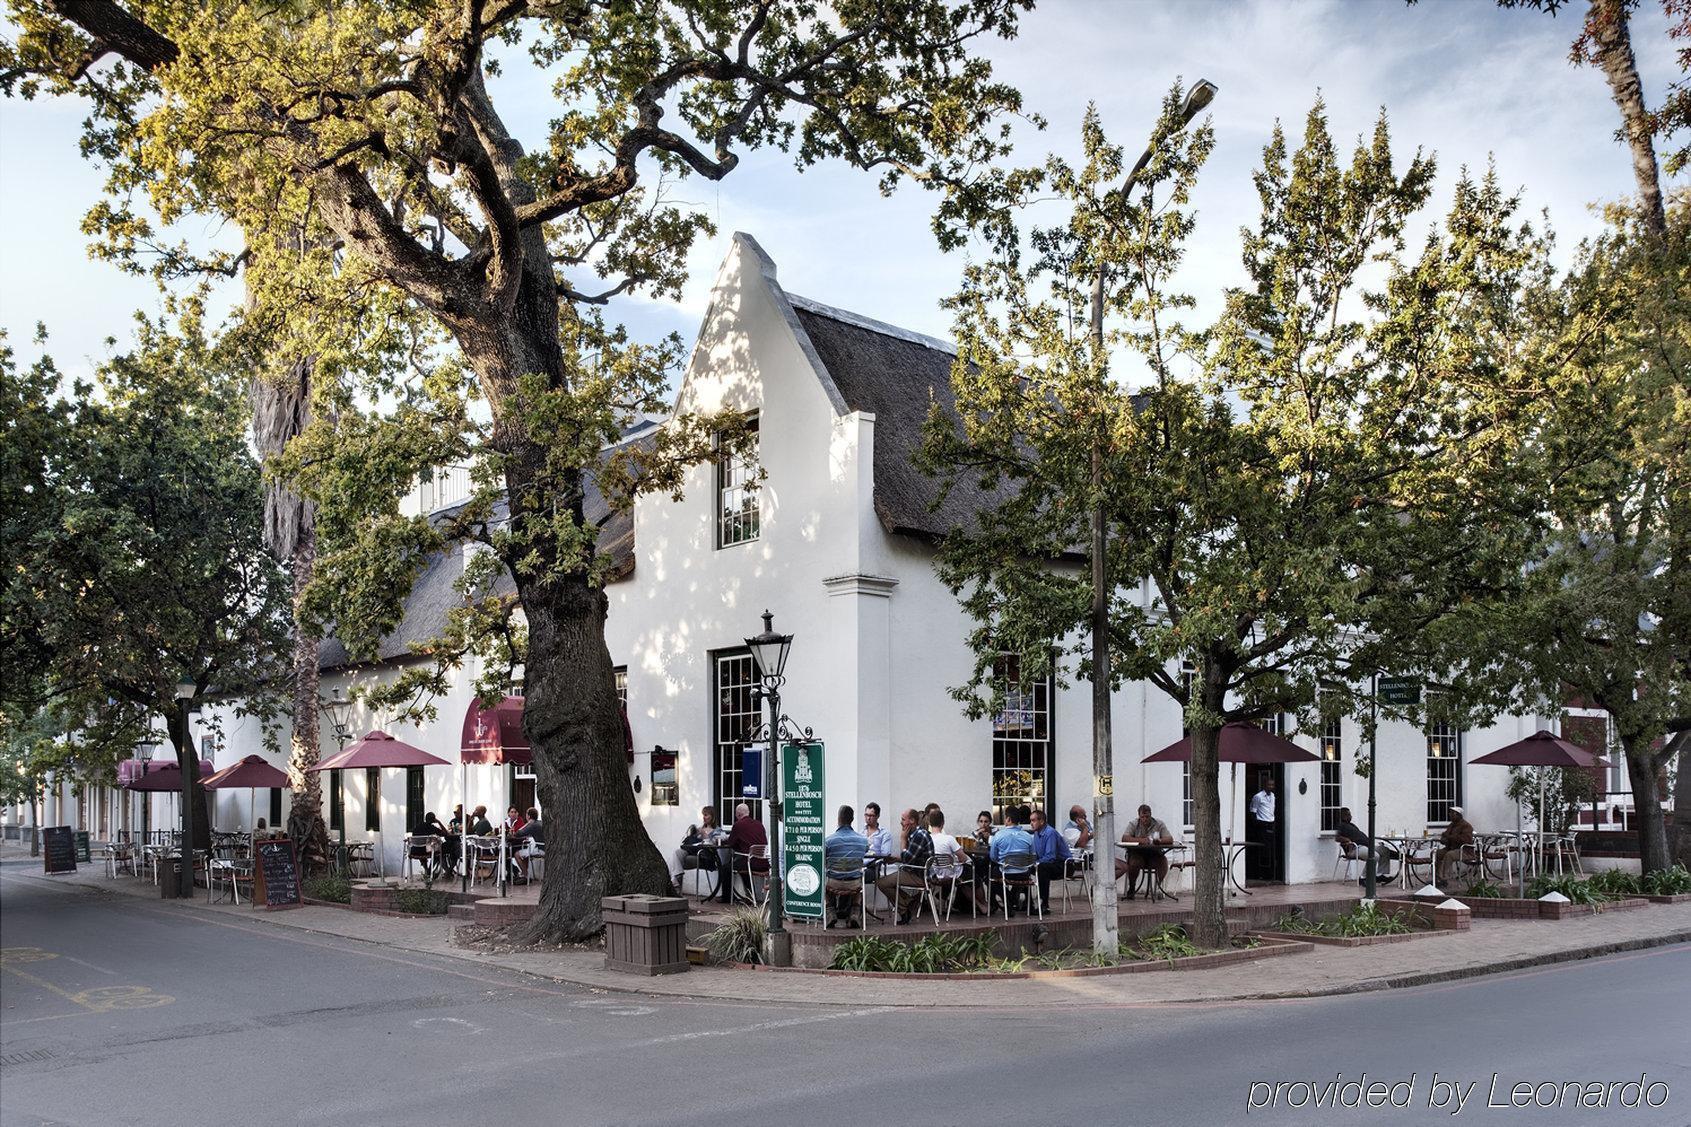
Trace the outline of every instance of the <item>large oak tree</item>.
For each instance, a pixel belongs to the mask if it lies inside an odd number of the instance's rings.
[[[664,183],[729,175],[749,148],[789,148],[802,166],[831,157],[880,173],[886,186],[911,178],[945,188],[938,225],[967,218],[978,202],[966,178],[1002,152],[994,121],[1019,103],[971,51],[979,36],[1012,34],[1027,0],[854,0],[827,5],[800,0],[458,0],[261,4],[180,0],[12,0],[11,17],[22,32],[3,63],[12,90],[77,90],[94,105],[87,148],[111,167],[111,195],[89,219],[103,249],[124,259],[147,253],[245,271],[270,362],[309,359],[326,398],[315,420],[377,457],[365,477],[332,470],[303,485],[319,502],[319,582],[360,592],[358,601],[320,600],[355,649],[393,621],[417,560],[440,542],[441,528],[397,519],[394,498],[429,459],[473,454],[483,489],[451,534],[483,536],[515,583],[521,613],[483,600],[442,653],[469,653],[476,633],[525,663],[526,719],[543,799],[571,861],[548,867],[535,933],[563,938],[596,932],[603,892],[665,891],[669,873],[640,824],[621,760],[621,727],[604,636],[603,570],[583,505],[600,450],[637,413],[660,406],[664,349],[637,349],[591,312],[628,291],[676,292],[689,246],[710,224],[700,211],[671,202]],[[615,461],[604,475],[617,504],[641,489],[674,489],[679,464],[709,456],[711,424],[670,427],[652,447]],[[555,106],[545,138],[525,147],[506,125],[487,80],[499,64],[551,83]],[[219,256],[173,245],[131,200],[140,193],[166,222],[196,213],[230,218],[243,230],[246,247]],[[418,377],[421,398],[378,420],[359,417],[336,371],[396,379],[444,360],[444,370]],[[492,421],[475,423],[468,402],[479,395]],[[364,578],[348,585],[335,575],[342,563]]]

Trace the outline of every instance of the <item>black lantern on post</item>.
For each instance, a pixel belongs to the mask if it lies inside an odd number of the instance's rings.
[[[765,695],[769,702],[769,742],[764,765],[764,788],[771,871],[769,935],[771,939],[772,964],[781,965],[787,960],[779,954],[785,951],[783,916],[783,884],[778,851],[778,835],[781,812],[777,789],[779,780],[777,760],[780,734],[780,688],[784,682],[784,671],[793,637],[774,632],[771,612],[766,610],[762,616],[764,628],[760,634],[745,640],[750,651]]]
[[[354,703],[338,694],[333,699],[322,703],[328,715],[337,743],[338,752],[343,752],[351,733],[350,725]],[[349,871],[346,842],[346,817],[343,809],[340,818],[337,858],[337,871],[345,876]],[[337,769],[331,786],[338,786],[340,773]]]

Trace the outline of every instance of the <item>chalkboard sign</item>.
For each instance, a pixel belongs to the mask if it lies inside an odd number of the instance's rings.
[[[91,848],[90,833],[86,831],[77,831],[74,835],[76,857],[79,862],[86,863],[91,863]]]
[[[257,841],[258,862],[255,868],[255,900],[269,909],[299,907],[303,905],[297,860],[293,841],[286,839],[270,839]]]
[[[44,871],[49,874],[77,871],[77,860],[74,836],[71,827],[67,826],[45,828],[43,832],[43,853]]]

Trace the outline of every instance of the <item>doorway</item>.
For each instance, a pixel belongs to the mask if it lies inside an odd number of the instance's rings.
[[[1245,838],[1255,846],[1246,850],[1245,871],[1247,880],[1258,883],[1282,883],[1285,879],[1285,830],[1287,811],[1284,764],[1241,766],[1241,817],[1246,830]],[[1263,823],[1253,816],[1253,799],[1268,781],[1273,783],[1274,815],[1271,822]]]

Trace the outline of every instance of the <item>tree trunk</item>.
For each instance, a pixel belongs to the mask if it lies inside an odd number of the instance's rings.
[[[187,706],[179,701],[168,717],[167,726],[182,774],[181,803],[182,837],[179,894],[183,899],[192,899],[194,895],[194,858],[197,851],[211,849],[210,819],[207,808],[207,794],[199,774],[199,756],[192,737]]]
[[[525,933],[530,942],[586,939],[602,930],[601,896],[631,893],[668,894],[672,886],[667,866],[640,819],[627,774],[624,735],[615,693],[612,661],[603,637],[607,600],[603,592],[574,576],[544,586],[518,579],[529,628],[529,659],[526,666],[524,726],[532,748],[547,830],[547,864],[537,912]]]
[[[1622,134],[1629,146],[1645,224],[1650,233],[1658,238],[1665,235],[1666,225],[1657,162],[1653,147],[1652,131],[1631,43],[1627,7],[1623,0],[1593,0],[1587,21],[1593,46],[1592,57],[1604,74],[1622,118]]]
[[[306,522],[298,530],[291,562],[294,623],[292,733],[288,770],[292,801],[286,830],[307,870],[321,870],[329,859],[328,831],[322,814],[322,794],[319,774],[308,770],[320,760],[319,692],[320,688],[320,638],[301,624],[299,611],[305,587],[313,572],[316,546],[314,525]]]
[[[1635,810],[1634,822],[1637,834],[1642,872],[1647,873],[1670,867],[1669,848],[1657,774],[1658,761],[1647,742],[1622,736]]]
[[[1219,794],[1219,726],[1207,722],[1189,729],[1191,748],[1190,778],[1194,810],[1195,862],[1192,939],[1198,947],[1212,950],[1225,948],[1228,941],[1225,914],[1225,895],[1227,876],[1221,839],[1222,830]]]

